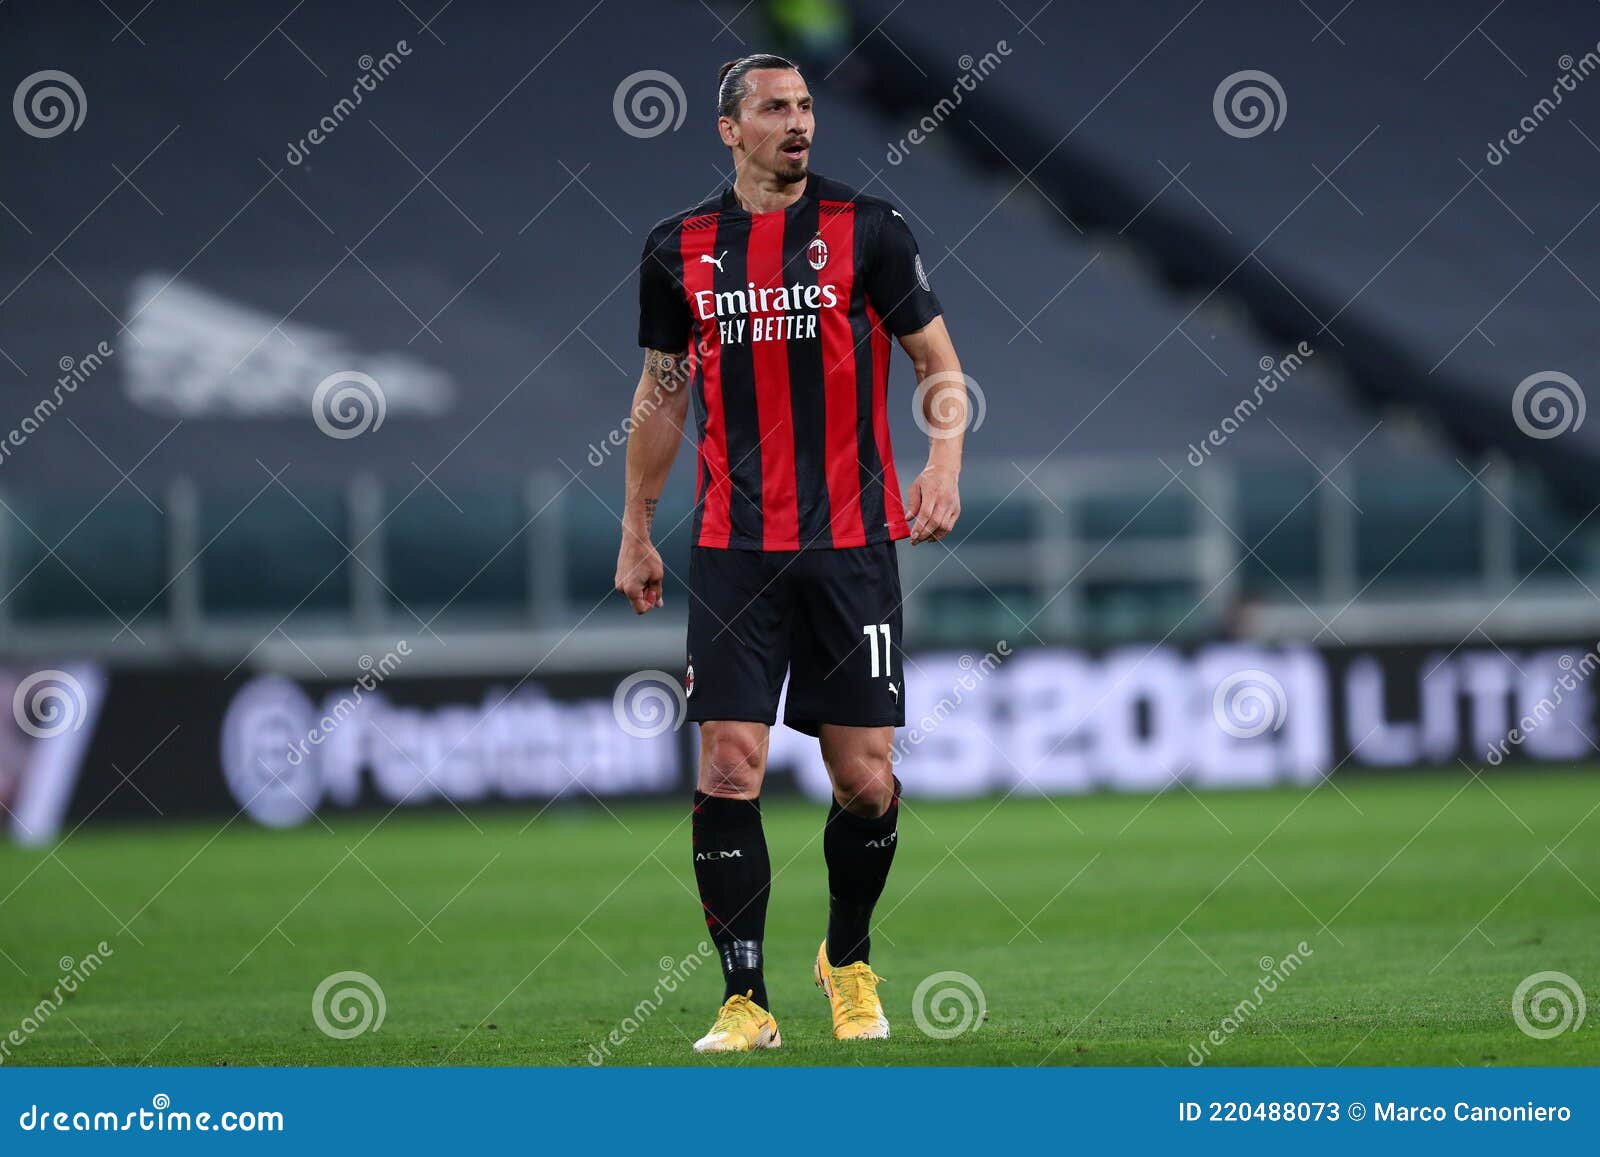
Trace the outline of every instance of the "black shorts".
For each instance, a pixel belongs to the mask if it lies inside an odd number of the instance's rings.
[[[851,726],[902,726],[904,722],[901,594],[895,545],[891,542],[855,548],[773,552],[695,547],[691,551],[688,627],[688,719],[698,722],[736,720],[775,723],[786,670],[790,676],[783,721],[790,727],[815,736],[823,723]]]

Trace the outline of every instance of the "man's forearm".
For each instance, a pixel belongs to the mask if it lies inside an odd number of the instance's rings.
[[[650,351],[633,399],[626,457],[626,476],[623,521],[626,530],[650,540],[655,509],[667,479],[679,445],[687,400],[681,356]]]
[[[928,469],[959,474],[965,431],[970,418],[966,379],[942,316],[936,317],[921,330],[901,338],[902,345],[911,361],[918,384],[917,397],[921,407],[920,424],[930,437]]]
[[[919,384],[933,378],[938,383],[923,393],[922,404],[925,426],[929,433],[928,467],[960,472],[965,432],[969,419],[970,402],[966,393],[966,381],[953,350],[931,353],[914,367]]]

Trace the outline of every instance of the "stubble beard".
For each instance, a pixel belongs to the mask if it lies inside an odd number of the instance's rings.
[[[775,167],[773,171],[774,178],[782,184],[790,185],[804,181],[808,176],[808,158],[796,164],[781,164],[781,167]]]

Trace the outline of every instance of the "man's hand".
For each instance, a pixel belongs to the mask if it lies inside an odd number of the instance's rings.
[[[913,482],[908,495],[907,516],[914,520],[911,530],[911,543],[916,544],[926,541],[937,541],[949,533],[956,523],[961,509],[958,485],[958,471],[953,468],[929,464]]]
[[[663,605],[663,589],[664,567],[658,552],[648,539],[629,529],[625,529],[619,555],[614,583],[616,590],[625,596],[636,613],[641,615],[652,609]]]

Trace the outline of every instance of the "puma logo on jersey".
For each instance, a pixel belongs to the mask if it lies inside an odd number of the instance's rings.
[[[724,272],[722,263],[726,255],[726,249],[722,253],[715,257],[708,254],[699,254],[699,261],[702,263],[711,264],[716,267],[719,273]]]
[[[892,682],[888,684],[888,688],[894,697],[896,703],[898,704],[900,699],[900,689]]]
[[[742,858],[742,849],[733,849],[731,850],[721,850],[697,852],[695,856],[696,862]]]

